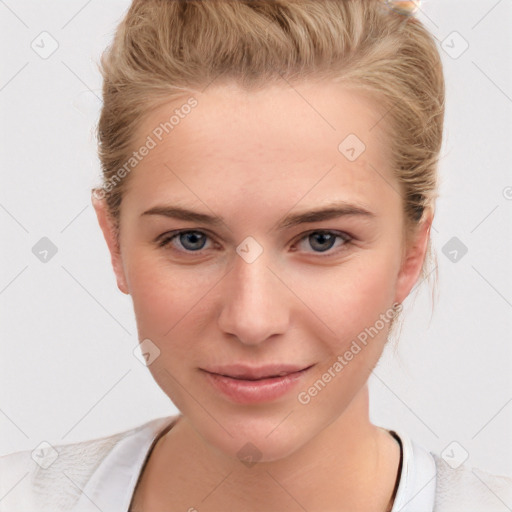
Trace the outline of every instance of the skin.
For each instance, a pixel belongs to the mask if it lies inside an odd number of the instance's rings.
[[[312,386],[361,333],[410,293],[421,271],[433,216],[427,215],[410,240],[404,238],[403,203],[393,174],[382,121],[383,113],[370,98],[331,83],[304,82],[292,88],[284,82],[250,94],[227,82],[194,94],[199,105],[145,157],[127,179],[127,189],[121,206],[120,235],[117,240],[103,200],[92,199],[111,257],[119,289],[132,297],[140,341],[149,338],[161,351],[148,370],[184,416],[157,442],[137,487],[135,510],[245,511],[385,511],[391,497],[399,462],[399,446],[387,431],[370,423],[367,380],[387,341],[389,323],[306,405],[299,403],[296,395]],[[234,404],[210,386],[199,368],[237,362],[258,366],[279,361],[314,366],[309,377],[285,397],[261,404]],[[352,216],[299,225],[279,231],[274,228],[285,215],[321,207],[337,199],[361,205],[375,213],[374,218]],[[206,214],[222,216],[224,223],[214,227],[194,222],[141,214],[153,206],[180,205]],[[137,132],[134,147],[139,147],[154,128],[185,102],[175,100],[149,113]],[[198,230],[207,235],[203,249],[193,252],[202,242],[177,237],[165,248],[154,242],[162,234],[181,229]],[[351,132],[365,142],[366,150],[352,163],[337,148]],[[249,264],[235,250],[248,235],[255,239],[264,252]],[[237,458],[238,451],[249,441],[262,453],[259,462],[249,468]],[[350,244],[338,237],[334,244],[306,236],[317,230],[334,231],[354,237]]]

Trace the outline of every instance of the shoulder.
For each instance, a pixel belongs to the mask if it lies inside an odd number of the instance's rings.
[[[102,461],[119,441],[152,424],[154,420],[137,427],[111,435],[74,443],[60,444],[41,443],[35,450],[18,451],[0,457],[0,512],[24,511],[37,512],[68,510],[75,504],[90,477]]]
[[[406,433],[394,430],[399,436],[403,446],[403,466],[393,512],[512,512],[512,476],[494,474],[485,470],[473,466],[467,461],[461,464],[455,462],[456,456],[452,460],[446,459],[437,453],[429,450],[422,445],[409,438]]]
[[[465,463],[453,468],[439,455],[432,453],[436,466],[437,481],[434,512],[467,512],[471,511],[500,512],[509,512],[512,508],[512,476],[494,474]]]

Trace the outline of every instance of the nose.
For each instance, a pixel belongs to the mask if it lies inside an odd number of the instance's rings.
[[[264,253],[254,261],[249,263],[236,254],[232,268],[224,278],[224,287],[222,291],[222,307],[218,322],[219,328],[225,333],[233,335],[242,343],[246,345],[259,345],[272,336],[285,333],[289,325],[292,294],[277,276],[275,270],[268,268],[268,261]]]

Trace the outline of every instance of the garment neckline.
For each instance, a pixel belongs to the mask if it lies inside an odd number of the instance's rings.
[[[386,429],[396,440],[398,442],[400,449],[400,453],[399,464],[395,481],[394,490],[393,488],[392,496],[390,500],[391,506],[385,512],[392,512],[395,503],[398,490],[400,483],[402,479],[403,461],[403,445],[402,441],[399,436],[395,431]]]

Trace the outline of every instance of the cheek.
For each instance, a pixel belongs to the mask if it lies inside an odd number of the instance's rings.
[[[292,288],[311,312],[322,321],[325,327],[325,334],[339,348],[366,328],[374,324],[381,314],[386,312],[392,304],[394,293],[394,258],[392,254],[368,250],[338,265],[306,273],[296,273],[292,280]]]
[[[207,301],[207,297],[201,298],[210,290],[209,278],[202,273],[194,270],[192,266],[186,267],[171,264],[167,261],[151,257],[132,258],[128,267],[131,295],[140,336],[161,339],[169,336],[174,337],[187,326],[194,325],[194,317],[199,316]]]
[[[158,355],[148,367],[154,379],[166,395],[170,397],[176,407],[181,410],[186,410],[189,398],[184,389],[189,387],[186,374],[190,367],[199,366],[200,355],[194,346],[194,340],[200,339],[205,321],[205,307],[207,307],[207,296],[200,300],[211,286],[206,285],[204,277],[193,272],[190,267],[186,270],[152,258],[142,258],[130,261],[130,288],[136,320],[139,340],[148,339],[158,347]]]
[[[322,359],[317,371],[308,384],[302,390],[299,403],[304,404],[314,403],[316,407],[328,409],[333,417],[341,413],[367,380],[380,357],[385,344],[394,312],[392,308],[393,288],[392,272],[389,264],[392,260],[369,258],[365,262],[362,257],[358,263],[334,274],[331,279],[318,281],[314,288],[315,292],[310,291],[308,296],[309,304],[317,304],[315,312],[329,328],[329,332],[321,340],[326,351],[326,357]]]

